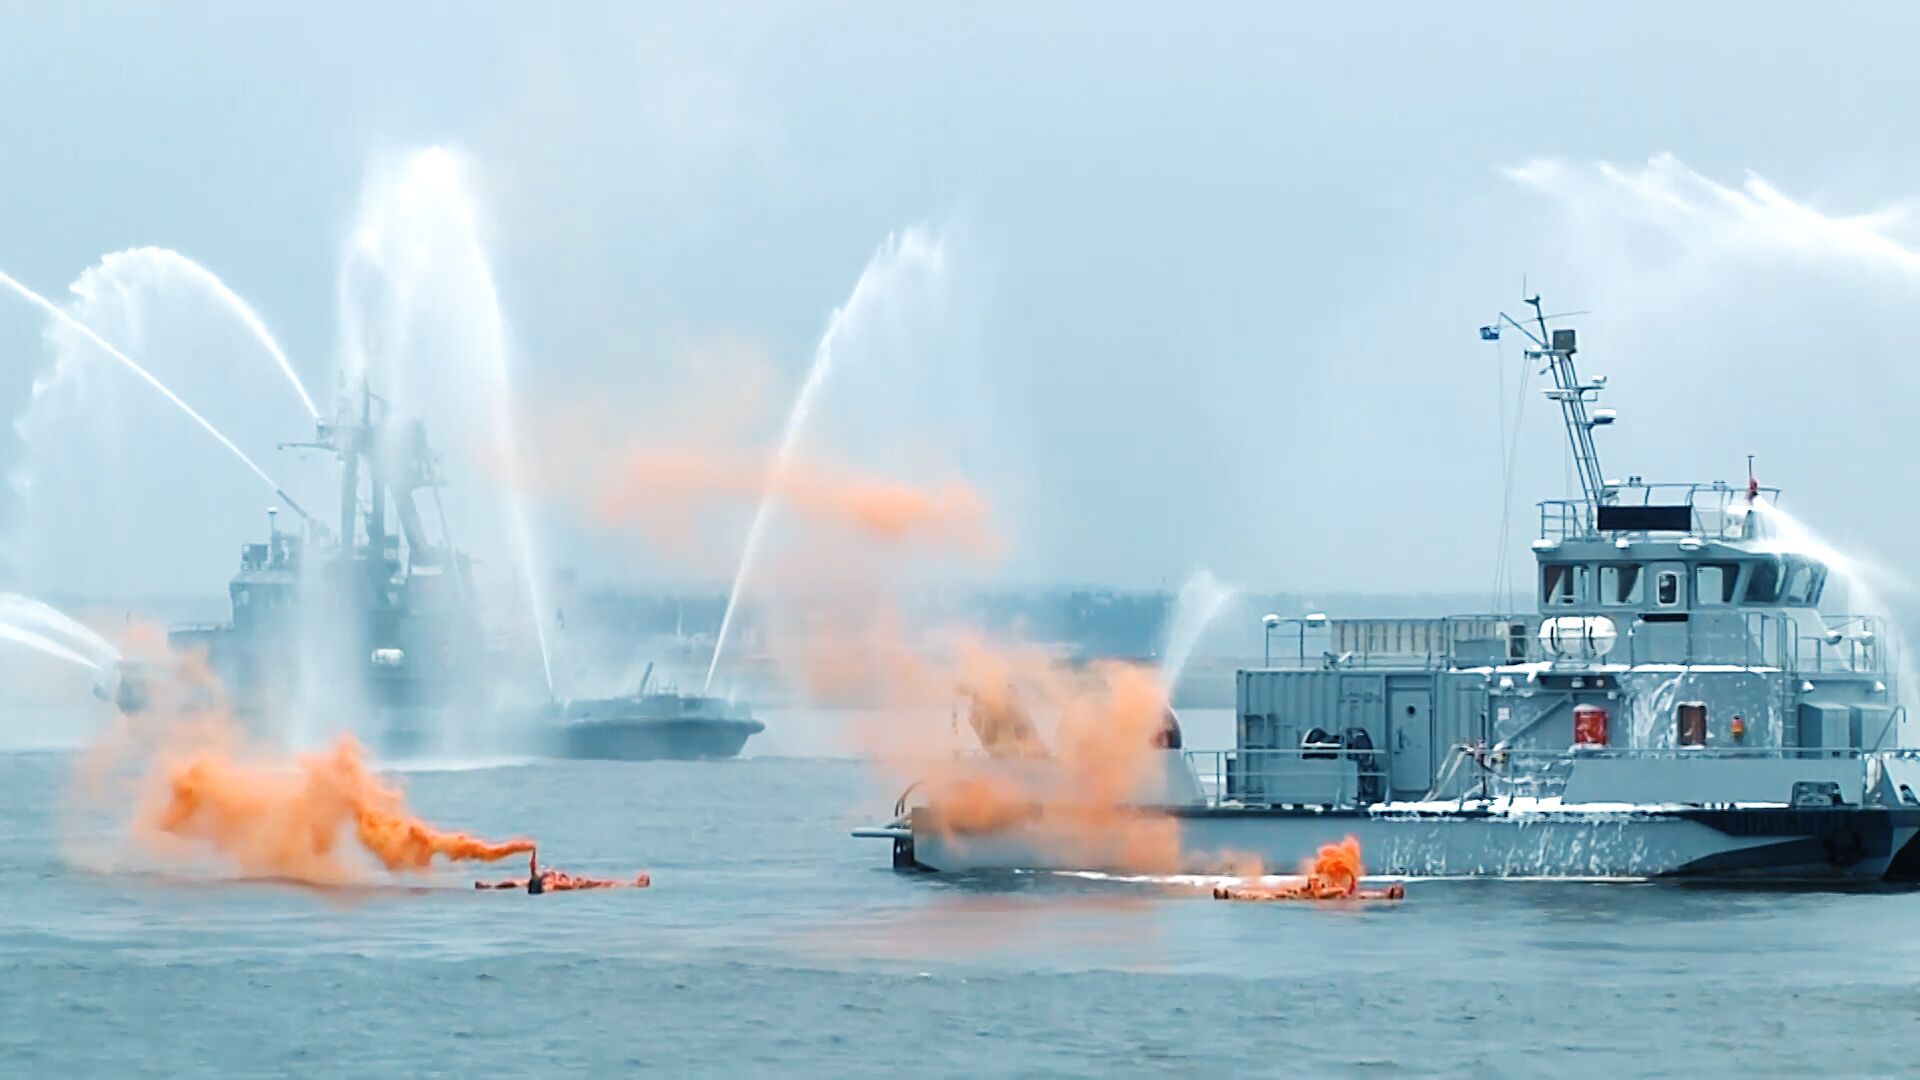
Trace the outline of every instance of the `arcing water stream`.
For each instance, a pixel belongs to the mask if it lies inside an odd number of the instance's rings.
[[[822,390],[834,368],[835,346],[846,330],[884,305],[902,280],[914,274],[939,275],[945,264],[944,244],[924,227],[916,226],[888,238],[868,262],[844,305],[835,309],[815,349],[810,369],[795,399],[768,471],[766,487],[754,514],[718,632],[704,686],[709,691],[721,661],[742,596],[747,589],[784,480],[799,447]]]
[[[230,452],[265,484],[289,507],[304,515],[304,510],[284,491],[280,485],[229,438],[144,367],[66,311],[4,272],[0,272],[0,284],[5,286],[81,336],[125,367],[187,416]]]
[[[38,647],[36,640],[55,647],[41,650],[98,669],[109,667],[119,659],[119,650],[97,632],[45,603],[20,594],[4,593],[0,595],[0,631],[13,640]]]
[[[73,663],[97,672],[104,671],[104,666],[43,635],[36,634],[0,619],[0,639],[27,646],[46,655]]]
[[[510,477],[500,486],[499,522],[469,522],[459,540],[466,545],[504,530],[536,635],[549,693],[555,685],[544,583],[521,488],[512,475],[520,468],[511,379],[511,342],[501,299],[481,238],[479,205],[462,158],[436,145],[407,156],[393,168],[373,173],[342,264],[338,286],[344,351],[342,367],[349,386],[378,374],[394,415],[425,421],[441,440],[462,440],[475,453],[496,453]],[[471,460],[465,480],[478,489],[483,471]]]
[[[1820,561],[1843,588],[1849,613],[1871,616],[1878,620],[1878,637],[1871,643],[1888,661],[1888,668],[1894,675],[1894,704],[1904,709],[1907,722],[1898,733],[1904,746],[1920,691],[1920,673],[1916,671],[1891,607],[1883,600],[1878,579],[1884,580],[1884,575],[1852,555],[1836,547],[1796,517],[1763,496],[1752,499],[1749,519],[1743,526],[1746,535],[1759,539],[1762,547],[1784,554],[1801,554]]]
[[[1170,700],[1196,646],[1207,628],[1239,591],[1236,587],[1222,583],[1206,568],[1195,571],[1181,589],[1167,631],[1160,670],[1160,683]]]
[[[234,316],[265,351],[291,386],[311,418],[319,419],[319,411],[288,357],[257,311],[205,266],[177,251],[155,247],[138,247],[104,255],[97,266],[88,270],[74,287],[79,292],[95,277],[130,290],[139,287],[154,287],[174,280],[203,293]]]
[[[55,659],[80,670],[96,695],[104,697],[109,687],[117,687],[119,651],[90,628],[39,600],[13,593],[0,593],[0,643],[25,647],[38,657]],[[5,656],[8,696],[0,705],[0,748],[72,746],[92,722],[91,707],[98,704],[72,683],[59,678],[45,686],[58,688],[53,698],[39,698],[32,688],[39,683],[38,667],[16,665],[14,655]],[[78,714],[68,706],[77,701],[89,709]]]

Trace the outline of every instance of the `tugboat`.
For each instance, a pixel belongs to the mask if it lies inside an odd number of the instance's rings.
[[[721,697],[681,693],[671,687],[649,690],[654,668],[650,662],[634,693],[607,698],[572,700],[558,706],[565,757],[580,759],[635,760],[673,759],[678,760],[729,758],[739,755],[749,737],[764,730],[766,725],[752,717],[749,710]]]
[[[1128,812],[1173,820],[1187,870],[1206,870],[1203,853],[1237,852],[1281,867],[1301,864],[1322,845],[1356,837],[1380,875],[1587,878],[1697,877],[1827,881],[1913,880],[1920,875],[1920,757],[1900,744],[1905,715],[1896,695],[1891,636],[1878,617],[1820,612],[1830,567],[1780,534],[1777,488],[1605,479],[1593,434],[1616,417],[1595,405],[1607,381],[1578,376],[1575,330],[1549,327],[1536,296],[1526,323],[1503,314],[1481,337],[1517,329],[1530,339],[1524,355],[1552,377],[1582,495],[1540,503],[1537,612],[1396,619],[1331,619],[1318,624],[1330,646],[1323,656],[1276,664],[1236,672],[1236,749],[1212,753],[1162,749]],[[1089,869],[1040,835],[1033,816],[967,828],[910,788],[890,823],[854,833],[892,842],[895,867],[926,870]]]
[[[243,718],[281,718],[298,706],[369,711],[377,722],[361,729],[386,754],[418,751],[434,717],[452,709],[480,711],[495,708],[494,696],[477,676],[516,672],[521,660],[504,642],[489,639],[479,620],[471,558],[448,541],[444,513],[439,515],[438,539],[429,535],[416,494],[427,490],[438,509],[441,477],[422,424],[389,419],[381,399],[363,388],[357,401],[344,400],[333,419],[318,422],[314,442],[282,445],[331,452],[341,463],[338,533],[286,499],[301,521],[300,532],[283,531],[271,509],[267,540],[243,547],[239,570],[228,586],[233,615],[227,623],[179,625],[169,629],[169,643],[175,650],[203,652],[229,707]],[[388,530],[389,509],[400,526],[398,535]]]
[[[422,423],[389,417],[382,399],[363,388],[317,426],[314,441],[284,446],[328,451],[341,461],[338,533],[283,496],[302,524],[298,532],[285,531],[271,510],[267,540],[243,547],[239,571],[228,585],[233,614],[227,623],[177,625],[169,630],[170,647],[204,655],[228,708],[259,726],[281,721],[301,707],[370,718],[356,725],[381,753],[396,756],[447,749],[428,740],[448,720],[484,727],[511,740],[500,749],[542,756],[627,759],[732,757],[764,725],[727,700],[640,688],[634,694],[597,700],[556,701],[526,640],[484,628],[470,557],[450,542],[441,498],[442,476]],[[148,672],[130,661],[97,691],[127,712],[146,707]],[[430,530],[423,507],[439,518]]]

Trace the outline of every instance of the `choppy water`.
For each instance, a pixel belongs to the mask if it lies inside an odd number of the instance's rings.
[[[1037,875],[962,881],[893,873],[884,844],[849,839],[847,828],[883,817],[896,794],[847,760],[771,758],[700,764],[547,763],[408,773],[411,799],[431,819],[496,835],[534,834],[550,862],[580,873],[653,872],[652,890],[544,896],[472,891],[469,872],[446,870],[420,883],[348,893],[76,870],[61,858],[53,811],[69,762],[59,753],[0,754],[0,995],[0,1055],[10,1075],[479,1075],[654,1070],[677,1075],[768,1074],[1280,1075],[1413,1074],[1909,1073],[1920,1055],[1920,894],[1751,891],[1644,884],[1415,883],[1404,904],[1374,906],[1236,905],[1158,888]]]

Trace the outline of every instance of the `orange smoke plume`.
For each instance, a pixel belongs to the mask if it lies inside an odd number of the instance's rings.
[[[61,806],[63,853],[72,860],[111,871],[119,858],[78,834],[85,822],[105,815],[129,823],[128,838],[143,854],[174,862],[210,850],[245,875],[336,886],[363,878],[370,858],[390,872],[420,872],[437,857],[457,861],[492,861],[535,850],[531,839],[499,843],[437,829],[410,813],[400,790],[375,775],[358,743],[344,736],[330,751],[296,757],[250,748],[201,652],[171,653],[161,632],[138,623],[129,630],[121,651],[139,661],[118,675],[138,680],[140,707],[116,717],[75,761],[73,781]]]
[[[1364,873],[1360,846],[1356,837],[1348,836],[1339,843],[1323,845],[1314,859],[1303,867],[1305,875],[1317,888],[1350,894],[1356,890]]]
[[[930,489],[796,459],[775,470],[766,461],[731,452],[674,448],[631,447],[619,453],[590,497],[593,516],[604,524],[634,524],[672,543],[687,543],[706,517],[728,509],[750,509],[769,493],[816,524],[839,527],[876,541],[919,544],[930,549],[979,553],[992,549],[985,503],[970,486],[956,479]]]
[[[974,642],[964,642],[962,656],[975,670],[962,673],[960,690],[969,698],[968,722],[983,749],[993,758],[1045,758],[1048,749],[1034,725],[1031,715],[1012,685],[1012,673],[1005,659],[994,655]]]
[[[1287,900],[1400,899],[1404,897],[1404,886],[1397,883],[1380,890],[1365,890],[1360,887],[1364,872],[1359,841],[1349,835],[1339,843],[1321,846],[1316,857],[1303,863],[1301,878],[1275,885],[1216,886],[1213,891],[1215,899],[1238,900]]]
[[[434,828],[408,812],[402,793],[378,779],[366,765],[360,744],[344,736],[329,753],[299,756],[294,772],[244,760],[210,747],[164,763],[164,785],[143,810],[136,830],[202,843],[231,860],[245,875],[280,877],[325,885],[351,880],[354,871],[342,858],[342,841],[347,832],[390,872],[425,871],[435,856],[458,861],[494,861],[535,850],[534,842],[523,839],[497,843]]]
[[[1164,725],[1167,697],[1153,673],[1130,664],[1100,663],[1078,671],[1037,650],[995,647],[976,637],[965,637],[947,666],[929,664],[906,683],[960,695],[969,702],[969,723],[988,757],[955,756],[923,742],[903,756],[898,745],[881,751],[880,763],[912,774],[920,782],[934,827],[954,844],[1013,830],[1053,859],[1077,866],[1168,873],[1180,865],[1179,828],[1171,817],[1138,807],[1151,804],[1161,759],[1155,742]],[[1031,715],[1051,717],[1054,729],[1051,748],[1037,731]]]
[[[635,529],[665,553],[702,562],[724,552],[706,571],[730,569],[747,518],[770,496],[803,523],[828,533],[836,544],[850,539],[941,555],[986,556],[997,549],[984,499],[960,477],[924,484],[801,455],[775,467],[766,447],[745,439],[737,425],[751,404],[735,402],[725,412],[730,422],[675,413],[653,420],[617,414],[590,402],[535,418],[531,443],[543,448],[537,460],[493,463],[505,482],[561,503],[599,525]]]

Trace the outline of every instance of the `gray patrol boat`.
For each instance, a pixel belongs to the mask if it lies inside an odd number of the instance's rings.
[[[1582,497],[1540,503],[1536,613],[1315,621],[1329,648],[1310,658],[1303,639],[1296,662],[1237,671],[1235,749],[1216,752],[1181,752],[1176,719],[1159,738],[1155,764],[1129,809],[1176,820],[1193,871],[1219,870],[1202,853],[1235,852],[1287,869],[1308,860],[1321,845],[1356,836],[1370,872],[1383,875],[1585,878],[1693,877],[1828,881],[1920,878],[1920,758],[1901,745],[1905,716],[1895,692],[1892,636],[1878,617],[1821,612],[1829,565],[1784,534],[1773,489],[1717,483],[1671,484],[1603,478],[1593,434],[1615,416],[1595,406],[1606,379],[1578,376],[1574,330],[1549,327],[1535,296],[1528,321],[1502,316],[1482,337],[1516,329],[1528,337],[1527,359],[1542,364],[1564,419]],[[963,829],[910,788],[890,823],[854,834],[891,841],[896,867],[932,870],[1086,869],[1045,839],[1031,817]],[[1048,762],[988,762],[983,767],[1048,768]]]

